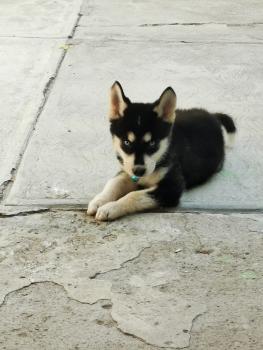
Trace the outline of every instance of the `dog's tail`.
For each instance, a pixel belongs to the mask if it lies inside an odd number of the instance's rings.
[[[234,122],[232,118],[229,116],[225,114],[220,113],[216,113],[215,116],[220,122],[221,123],[224,137],[225,143],[227,147],[232,147],[234,143],[236,131],[236,127]]]

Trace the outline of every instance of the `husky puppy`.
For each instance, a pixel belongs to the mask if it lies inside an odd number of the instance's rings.
[[[233,136],[236,130],[233,120],[228,115],[217,113],[210,113],[203,109],[176,110],[176,94],[171,87],[166,88],[159,99],[153,103],[132,103],[125,95],[119,82],[114,82],[110,92],[110,109],[109,118],[114,150],[122,170],[113,178],[108,181],[103,191],[94,198],[89,204],[87,213],[95,216],[96,220],[104,221],[112,220],[127,214],[156,208],[160,206],[177,206],[183,191],[203,183],[223,167],[224,155],[224,148],[223,127],[228,134]]]

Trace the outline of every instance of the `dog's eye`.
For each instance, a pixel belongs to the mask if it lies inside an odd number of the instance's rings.
[[[131,142],[128,140],[124,140],[124,145],[128,147],[131,146]]]
[[[155,147],[156,143],[153,139],[152,142],[151,140],[148,144],[151,148],[154,147]]]

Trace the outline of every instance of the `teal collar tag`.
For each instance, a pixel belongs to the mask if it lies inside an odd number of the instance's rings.
[[[140,177],[134,175],[132,176],[131,177],[132,182],[134,182],[135,183],[139,181]]]

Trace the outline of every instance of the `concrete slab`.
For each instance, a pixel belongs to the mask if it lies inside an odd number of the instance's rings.
[[[261,350],[263,342],[262,333],[262,297],[263,279],[262,275],[263,221],[261,215],[160,214],[142,214],[109,224],[104,223],[99,225],[88,219],[84,212],[64,212],[60,211],[0,218],[1,233],[0,238],[0,343],[3,349],[10,350],[18,347],[23,350],[32,349],[116,349],[149,350],[165,348],[170,349],[188,348],[192,350],[223,350],[233,348]]]
[[[210,110],[230,113],[236,121],[239,132],[235,148],[228,151],[224,170],[206,185],[188,193],[182,201],[184,208],[259,209],[263,207],[263,199],[262,158],[259,150],[263,148],[263,143],[261,135],[262,123],[261,112],[262,108],[261,87],[263,76],[261,60],[263,47],[257,44],[251,44],[248,51],[246,44],[227,45],[218,43],[209,45],[176,43],[172,44],[160,40],[159,45],[143,42],[124,41],[116,42],[75,40],[70,48],[51,95],[36,128],[35,133],[25,154],[14,185],[6,203],[13,205],[39,205],[78,204],[85,205],[102,187],[109,177],[115,173],[117,166],[112,150],[107,121],[107,96],[110,85],[117,79],[123,83],[126,93],[132,100],[147,101],[154,101],[166,86],[173,86],[178,96],[179,107],[205,107]]]
[[[24,0],[20,1],[12,0],[1,0],[0,5],[0,36],[8,36],[43,37],[67,37],[71,32],[75,24],[80,7],[81,0],[60,0],[56,1],[44,0]]]
[[[228,0],[220,0],[216,1],[199,0],[198,3],[194,0],[161,0],[139,1],[130,0],[126,1],[110,0],[92,0],[88,1],[84,1],[81,12],[88,17],[82,19],[81,23],[88,23],[95,26],[105,26],[109,25],[126,27],[131,25],[154,24],[185,23],[217,23],[242,24],[262,23],[263,11],[261,0],[255,0],[247,2],[247,0],[241,0],[237,2],[233,2]]]
[[[1,93],[0,106],[1,114],[0,118],[1,122],[0,135],[0,186],[11,178],[12,169],[16,168],[16,163],[26,141],[44,97],[44,89],[50,77],[54,74],[58,62],[62,54],[63,50],[59,47],[63,42],[59,40],[34,39],[0,38],[0,73],[1,77],[0,86]]]

